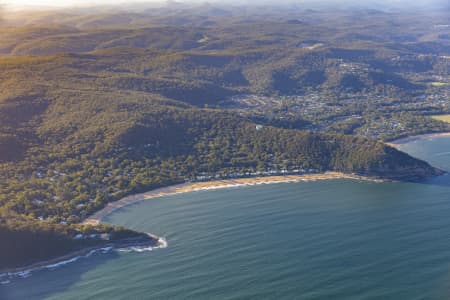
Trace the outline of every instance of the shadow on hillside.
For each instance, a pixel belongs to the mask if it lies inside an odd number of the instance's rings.
[[[45,269],[32,272],[32,276],[25,278],[16,277],[11,279],[9,284],[0,285],[0,299],[46,299],[52,296],[58,297],[58,294],[65,292],[78,283],[85,274],[112,260],[119,258],[119,253],[112,251],[105,254],[100,251],[89,257],[83,257],[76,261],[53,269]]]
[[[414,183],[428,185],[433,185],[437,186],[450,187],[450,173],[446,173],[446,174],[440,176],[429,178],[423,180],[417,181],[412,182]]]

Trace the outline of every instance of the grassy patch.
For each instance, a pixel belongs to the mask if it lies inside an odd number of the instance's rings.
[[[437,116],[432,116],[433,119],[445,122],[450,123],[450,115],[435,115]]]
[[[448,85],[446,84],[448,83],[440,82],[432,82],[431,85],[435,87],[440,87]]]

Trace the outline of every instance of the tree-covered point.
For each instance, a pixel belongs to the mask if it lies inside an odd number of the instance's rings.
[[[396,24],[390,14],[380,14],[378,19],[371,18],[374,13],[282,10],[251,16],[244,15],[237,9],[223,11],[201,6],[187,9],[193,14],[189,17],[177,10],[154,10],[151,14],[112,14],[108,12],[59,15],[54,13],[19,16],[16,21],[6,20],[0,31],[0,242],[9,248],[2,248],[0,267],[24,264],[63,254],[93,242],[72,240],[75,233],[83,230],[77,224],[112,201],[127,195],[177,183],[204,178],[236,177],[284,171],[315,172],[332,170],[393,179],[413,179],[439,174],[438,170],[378,141],[412,133],[447,130],[449,125],[430,119],[426,115],[448,112],[449,42],[443,29],[433,27],[419,14],[396,15]],[[446,14],[434,11],[434,23],[445,22]],[[228,106],[229,99],[237,99],[237,107]],[[13,259],[5,252],[18,254]]]
[[[74,224],[102,207],[109,201],[117,199],[125,195],[188,180],[192,180],[201,175],[218,175],[227,176],[259,171],[278,170],[290,170],[321,171],[332,170],[391,178],[411,178],[435,174],[433,168],[379,142],[344,135],[320,134],[310,132],[258,126],[237,115],[219,110],[162,106],[154,104],[145,109],[145,104],[135,111],[124,115],[119,111],[92,115],[88,121],[78,123],[72,122],[66,124],[54,117],[52,123],[38,128],[44,132],[37,135],[39,139],[46,139],[43,145],[29,145],[25,159],[3,164],[1,174],[4,179],[0,201],[3,206],[18,213],[59,222],[64,220]],[[77,115],[82,116],[81,106],[77,105]],[[71,110],[66,106],[58,115]],[[109,109],[115,107],[109,102]]]
[[[95,226],[87,225],[73,225],[71,226],[39,221],[35,219],[6,210],[2,208],[0,211],[0,241],[2,241],[2,246],[0,249],[0,272],[13,268],[21,267],[25,267],[42,261],[56,258],[88,248],[95,248],[109,243],[113,243],[129,239],[146,238],[143,234],[127,229],[119,227],[114,227],[103,224]]]

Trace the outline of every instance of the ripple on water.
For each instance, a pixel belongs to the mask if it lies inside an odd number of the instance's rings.
[[[102,255],[51,271],[41,272],[23,280],[16,281],[0,286],[0,292],[11,299],[82,299],[86,298],[131,299],[398,299],[449,299],[450,285],[450,175],[423,183],[378,183],[341,180],[276,184],[191,193],[154,199],[117,212],[108,218],[108,222],[165,236],[170,244],[168,248],[139,255],[122,253]],[[401,146],[416,156],[427,158],[450,171],[450,156],[440,154],[450,147],[450,138],[415,142]]]

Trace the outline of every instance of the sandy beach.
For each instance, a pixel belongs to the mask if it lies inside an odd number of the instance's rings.
[[[147,192],[139,194],[127,196],[117,201],[110,203],[104,208],[85,220],[82,224],[90,224],[95,225],[100,223],[106,216],[119,209],[138,202],[165,196],[197,191],[246,186],[251,186],[261,184],[269,184],[285,182],[315,181],[319,180],[342,179],[348,179],[374,181],[383,181],[372,178],[355,175],[336,172],[321,173],[297,175],[288,175],[230,179],[200,182],[189,182],[157,189]],[[16,276],[23,277],[27,277],[30,272],[42,269],[55,267],[73,262],[83,257],[88,257],[92,254],[98,251],[107,251],[113,248],[135,247],[143,245],[148,246],[149,242],[137,242],[132,241],[128,242],[107,243],[74,251],[65,255],[38,262],[27,266],[2,270],[0,273],[0,278],[8,278]],[[154,241],[151,245],[151,248],[163,248],[167,247],[167,243],[165,239],[150,233],[146,233],[150,239]]]
[[[157,189],[147,192],[133,195],[125,197],[117,201],[110,203],[104,208],[91,216],[84,221],[83,224],[99,224],[106,216],[119,209],[135,203],[160,197],[178,194],[182,193],[216,189],[227,188],[242,186],[249,186],[263,184],[269,184],[285,182],[315,181],[319,180],[342,179],[368,180],[373,181],[382,181],[371,178],[350,174],[346,174],[338,172],[327,172],[323,173],[308,174],[296,175],[286,175],[232,179],[228,179],[212,181],[198,182],[188,182],[180,184]]]
[[[286,182],[314,181],[319,180],[342,179],[350,179],[376,181],[383,181],[373,178],[368,177],[329,171],[331,172],[295,175],[284,175],[257,177],[230,179],[199,182],[188,182],[152,190],[148,192],[128,196],[114,202],[110,203],[104,208],[83,221],[83,224],[98,224],[108,215],[116,210],[138,202],[155,198],[189,192],[243,186],[249,186],[253,185]],[[404,137],[384,144],[397,148],[401,145],[407,143],[420,139],[450,136],[450,132],[445,132],[441,133],[433,133]]]
[[[393,147],[397,147],[403,144],[411,142],[417,140],[421,139],[428,138],[445,137],[450,136],[450,132],[445,132],[443,133],[434,133],[426,134],[411,136],[406,137],[402,138],[389,142],[385,143],[386,144]]]

